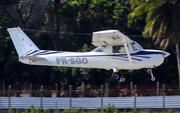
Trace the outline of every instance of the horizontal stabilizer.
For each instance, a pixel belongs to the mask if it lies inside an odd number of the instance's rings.
[[[26,59],[37,60],[41,60],[46,59],[44,57],[34,56],[20,56],[20,59]]]

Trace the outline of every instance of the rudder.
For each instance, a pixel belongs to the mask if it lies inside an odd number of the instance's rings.
[[[31,40],[22,30],[22,29],[18,27],[16,28],[11,28],[7,29],[10,35],[14,45],[19,56],[19,57],[24,55],[29,52],[31,52],[35,50],[39,50],[39,49]]]

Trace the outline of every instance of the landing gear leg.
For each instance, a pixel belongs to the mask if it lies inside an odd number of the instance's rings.
[[[114,81],[121,82],[125,82],[125,77],[119,73],[116,69],[117,68],[113,68],[113,72],[114,71],[111,76],[111,77]]]
[[[151,80],[154,81],[155,81],[155,77],[153,75],[152,69],[147,69],[147,73],[151,75]]]

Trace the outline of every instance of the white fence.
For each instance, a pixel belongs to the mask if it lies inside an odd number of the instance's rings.
[[[76,98],[66,97],[24,97],[0,97],[0,108],[9,108],[10,106],[13,108],[30,108],[31,104],[33,104],[35,108],[39,107],[40,106],[45,109],[52,108],[52,109],[59,108],[81,107],[88,108],[104,108],[110,103],[111,105],[114,104],[116,108],[176,108],[180,107],[180,96],[155,96],[153,97],[102,97],[91,97],[93,98],[87,97],[89,98],[85,97],[79,98],[81,97]]]

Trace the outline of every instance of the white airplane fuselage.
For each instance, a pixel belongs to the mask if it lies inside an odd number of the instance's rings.
[[[22,59],[20,60],[22,63],[34,65],[40,65],[53,66],[72,67],[78,67],[93,68],[110,69],[114,68],[119,69],[133,69],[152,68],[158,66],[163,63],[164,59],[163,55],[163,51],[153,50],[145,50],[143,49],[131,54],[132,60],[133,60],[133,64],[132,65],[129,61],[126,53],[108,54],[107,54],[103,52],[82,52],[84,53],[78,52],[69,52],[53,51],[39,50],[35,52],[29,53],[28,55],[33,56],[35,55],[40,57],[44,57],[46,59],[36,60],[26,59]]]

